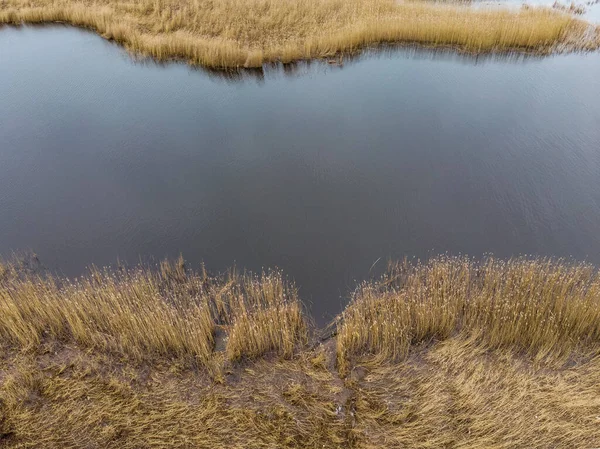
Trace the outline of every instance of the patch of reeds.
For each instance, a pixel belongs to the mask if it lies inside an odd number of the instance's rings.
[[[537,259],[519,259],[507,261],[441,257],[424,264],[396,263],[382,279],[360,285],[348,307],[337,320],[337,335],[319,345],[307,346],[307,328],[296,290],[278,271],[255,276],[234,271],[214,277],[186,269],[183,259],[149,268],[92,270],[89,275],[71,281],[36,273],[35,266],[0,265],[0,447],[13,448],[240,448],[450,448],[598,447],[600,443],[600,279],[597,269],[589,265]],[[217,354],[215,346],[222,333],[226,338]],[[260,357],[275,352],[281,357]],[[230,363],[244,357],[245,363]]]
[[[387,275],[377,282],[363,284],[356,291],[352,302],[342,314],[337,333],[337,351],[339,368],[345,372],[349,359],[370,354],[384,360],[398,361],[405,358],[413,346],[426,342],[439,341],[457,335],[485,348],[508,348],[539,361],[565,362],[577,349],[597,351],[600,338],[600,277],[597,269],[587,264],[570,264],[538,259],[518,259],[503,261],[490,258],[480,263],[466,258],[451,258],[441,257],[424,264],[394,264]]]
[[[354,413],[358,417],[355,431],[360,441],[355,447],[370,448],[486,448],[503,449],[526,448],[570,448],[597,447],[600,443],[599,423],[600,399],[598,388],[600,381],[600,357],[564,369],[536,369],[530,362],[508,350],[498,349],[491,351],[476,347],[461,338],[454,337],[418,350],[401,362],[369,365],[364,379],[358,382]]]
[[[211,366],[217,325],[225,329],[226,353],[232,360],[257,357],[270,351],[289,358],[297,346],[305,343],[307,332],[301,305],[293,287],[288,284],[279,272],[264,273],[260,276],[230,274],[225,277],[212,277],[186,270],[181,257],[176,263],[163,262],[157,270],[141,268],[117,270],[92,270],[89,275],[72,281],[17,272],[14,267],[4,265],[0,273],[0,336],[2,343],[33,351],[49,340],[68,342],[101,351],[117,352],[140,361],[155,357],[182,358],[204,366]]]
[[[12,24],[65,22],[75,26],[93,29],[106,38],[122,43],[131,51],[159,59],[181,59],[211,68],[258,67],[267,62],[289,62],[302,59],[328,57],[340,52],[352,52],[372,44],[401,42],[437,46],[450,46],[467,52],[518,51],[545,53],[567,46],[574,49],[597,48],[598,44],[595,33],[587,33],[588,25],[566,14],[546,8],[532,8],[515,11],[500,9],[472,9],[468,6],[428,2],[399,2],[395,0],[307,0],[295,1],[265,0],[221,0],[217,2],[206,0],[4,0],[0,5],[0,23]]]
[[[259,278],[245,277],[242,283],[243,291],[235,286],[229,294],[226,314],[231,324],[228,334],[226,349],[226,358],[233,361],[243,358],[255,358],[271,351],[277,351],[280,355],[289,358],[299,346],[308,343],[308,334],[301,304],[295,288],[284,283],[280,273],[272,273]]]

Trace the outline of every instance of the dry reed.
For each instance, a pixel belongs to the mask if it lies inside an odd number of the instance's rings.
[[[363,379],[357,383],[354,414],[359,418],[354,430],[359,442],[354,446],[364,448],[458,448],[465,449],[564,448],[592,448],[600,446],[600,387],[600,357],[567,369],[538,369],[509,350],[486,351],[458,338],[451,338],[422,350],[416,350],[402,363],[370,365]]]
[[[388,360],[400,360],[406,357],[412,346],[432,340],[442,340],[458,334],[476,344],[491,348],[509,348],[526,354],[537,361],[547,360],[562,363],[578,349],[597,351],[600,338],[600,276],[594,267],[583,264],[570,265],[549,260],[516,259],[507,262],[491,259],[480,263],[464,258],[447,258],[441,257],[424,265],[396,264],[380,282],[363,284],[355,293],[353,302],[343,313],[338,329],[337,341],[338,361],[343,371],[351,357],[369,354]]]
[[[226,355],[229,360],[237,360],[241,358],[254,358],[273,350],[288,358],[292,356],[298,345],[305,345],[308,341],[308,333],[297,291],[283,282],[281,274],[264,275],[259,280],[247,276],[243,282],[244,292],[233,292],[233,299],[228,302],[229,315],[232,319],[227,341]]]
[[[426,264],[397,264],[380,280],[361,285],[338,321],[337,337],[311,348],[307,343],[307,327],[296,291],[278,271],[255,276],[232,272],[217,278],[187,270],[182,259],[174,263],[163,262],[158,269],[93,270],[91,275],[72,281],[24,272],[12,265],[0,265],[0,446],[8,448],[258,448],[464,448],[600,447],[600,278],[594,266],[533,259],[472,261],[464,258],[438,258]],[[214,346],[221,330],[227,338],[220,351]],[[281,357],[260,357],[271,352]]]
[[[289,358],[296,347],[306,342],[306,327],[300,303],[293,287],[288,286],[280,272],[271,272],[258,276],[230,274],[227,279],[211,277],[187,271],[181,258],[175,263],[162,262],[159,270],[139,269],[115,271],[93,269],[90,275],[74,281],[20,274],[12,266],[4,267],[0,273],[0,337],[4,343],[27,350],[38,348],[47,339],[69,342],[97,350],[117,352],[137,360],[145,360],[158,357],[179,358],[204,366],[212,367],[215,328],[220,324],[225,328],[227,337],[226,353],[234,360],[245,357],[256,357],[271,351]]]
[[[65,22],[75,26],[93,29],[106,38],[122,43],[131,51],[159,59],[180,59],[212,68],[258,67],[267,62],[288,62],[301,59],[327,57],[340,52],[353,52],[365,46],[387,42],[399,42],[449,46],[475,53],[498,51],[523,51],[545,53],[567,46],[574,49],[598,48],[597,34],[587,32],[589,25],[566,14],[548,9],[530,8],[522,11],[471,9],[467,6],[427,2],[399,2],[395,0],[218,0],[8,0],[0,1],[0,23],[8,24]]]

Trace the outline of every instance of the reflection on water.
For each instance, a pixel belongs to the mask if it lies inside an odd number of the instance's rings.
[[[600,261],[600,56],[596,54],[534,58],[519,56],[474,58],[446,51],[419,51],[410,47],[392,47],[344,60],[342,66],[321,61],[264,67],[262,71],[209,72],[178,64],[161,65],[132,59],[123,50],[90,33],[64,27],[0,29],[0,255],[32,248],[49,268],[71,276],[79,274],[85,265],[177,256],[180,252],[196,267],[203,260],[211,270],[222,270],[234,263],[255,271],[278,266],[295,279],[318,321],[335,314],[357,280],[364,279],[383,267],[387,258],[424,257],[442,252],[497,255],[536,254]]]
[[[522,8],[523,6],[534,7],[539,7],[554,8],[560,11],[562,6],[567,11],[571,4],[582,12],[574,16],[591,23],[596,24],[600,23],[600,2],[597,0],[512,0],[473,0],[472,6],[486,8],[507,8],[515,10]]]
[[[303,60],[285,64],[279,63],[271,63],[265,64],[260,68],[244,69],[246,68],[224,70],[193,66],[189,69],[198,72],[212,79],[234,83],[248,81],[255,81],[260,82],[270,79],[285,77],[291,78],[314,75],[316,73],[325,73],[350,67],[363,61],[376,58],[441,61],[449,61],[459,64],[476,65],[490,62],[520,64],[530,61],[540,60],[549,56],[544,56],[519,52],[507,52],[499,54],[474,54],[463,52],[458,52],[451,48],[429,48],[417,45],[397,44],[383,44],[370,48],[366,48],[354,54],[346,54],[329,59],[319,60]],[[146,67],[160,67],[165,68],[173,64],[173,62],[157,61],[151,58],[130,55],[132,63]]]
[[[266,63],[261,68],[215,69],[198,66],[187,66],[190,71],[197,72],[211,79],[232,83],[248,81],[255,81],[259,82],[269,79],[284,77],[294,78],[341,69],[354,65],[362,61],[376,58],[393,59],[426,60],[451,61],[458,64],[474,65],[491,62],[519,64],[529,61],[539,60],[549,57],[547,56],[517,52],[506,52],[498,54],[473,54],[446,47],[426,47],[415,44],[388,44],[384,43],[370,47],[364,48],[354,54],[345,54],[341,57],[321,60],[304,60],[288,63]],[[122,47],[106,41],[105,45],[115,46],[115,50],[119,51],[122,57],[127,57],[133,65],[148,68],[168,68],[169,66],[183,64],[176,61],[158,61],[152,58],[126,52]],[[68,32],[78,32],[89,37],[98,38],[95,32],[85,29],[77,29],[65,24],[55,24],[51,25],[40,24],[23,27],[17,27],[10,25],[0,27],[17,34],[27,30],[50,31],[64,30]]]

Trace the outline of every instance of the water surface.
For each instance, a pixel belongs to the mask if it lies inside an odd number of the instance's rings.
[[[490,252],[502,257],[525,254],[571,257],[600,263],[600,54],[574,55],[540,59],[478,59],[403,50],[363,58],[341,68],[325,64],[301,65],[287,71],[274,69],[238,77],[221,77],[178,64],[135,63],[121,49],[90,33],[70,28],[4,28],[0,29],[0,254],[7,256],[14,250],[33,249],[48,268],[69,276],[79,275],[87,265],[177,256],[181,252],[194,266],[203,261],[215,272],[233,264],[253,270],[277,266],[295,279],[318,321],[336,314],[355,281],[367,278],[390,258],[421,257],[444,252],[477,256]]]
[[[560,7],[568,8],[572,5],[575,7],[582,8],[582,13],[573,15],[574,17],[596,25],[600,23],[600,0],[529,0],[525,1],[521,0],[473,0],[472,7],[495,8],[508,8],[512,10],[519,10],[525,5],[533,7],[540,7],[553,8],[560,11]]]

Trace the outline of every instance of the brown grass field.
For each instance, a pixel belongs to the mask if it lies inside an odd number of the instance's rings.
[[[182,259],[153,268],[94,270],[80,279],[70,280],[40,274],[15,263],[0,266],[0,448],[600,448],[600,274],[593,266],[534,259],[504,261],[441,257],[424,264],[395,263],[384,277],[358,286],[350,304],[329,328],[332,335],[325,339],[309,322],[293,285],[278,271],[256,276],[231,272],[217,277],[188,270]]]
[[[599,46],[598,30],[566,13],[546,8],[527,8],[515,11],[500,9],[472,9],[466,4],[420,1],[370,0],[0,0],[0,24],[31,24],[61,22],[94,30],[106,38],[119,42],[132,52],[161,60],[177,59],[212,68],[257,67],[269,62],[289,62],[302,59],[330,57],[380,43],[405,43],[453,47],[459,50],[474,53],[519,51],[546,54],[554,51],[595,49]]]

